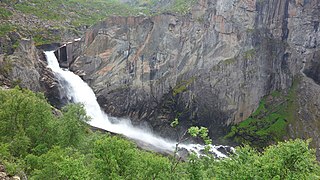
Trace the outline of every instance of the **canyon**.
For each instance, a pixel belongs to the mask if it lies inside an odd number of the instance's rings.
[[[319,159],[320,135],[320,100],[319,95],[320,91],[319,64],[320,51],[319,47],[320,37],[319,25],[320,17],[320,0],[200,0],[192,8],[190,12],[185,15],[166,13],[152,16],[110,17],[92,26],[81,39],[67,44],[64,55],[60,57],[60,64],[64,64],[84,79],[93,89],[100,105],[106,113],[116,117],[129,117],[136,124],[149,124],[159,135],[178,139],[189,126],[207,126],[214,143],[220,143],[222,137],[228,133],[230,126],[244,121],[256,111],[262,99],[277,90],[287,95],[296,81],[294,102],[295,106],[290,112],[294,118],[288,121],[284,139],[295,138],[313,138],[312,145],[316,150]],[[3,68],[4,59],[11,59],[13,69],[5,76],[1,73],[0,79],[6,79],[12,82],[19,80],[18,85],[37,91],[44,91],[50,102],[59,107],[64,102],[63,89],[45,65],[43,54],[28,40],[24,40],[12,55],[0,55],[0,63]],[[173,128],[169,125],[175,119],[179,119],[179,126]]]
[[[257,108],[261,99],[275,91],[288,92],[294,81],[298,81],[297,95],[295,99],[297,106],[293,112],[295,120],[288,122],[286,138],[313,138],[313,144],[319,148],[319,100],[317,96],[319,90],[317,82],[318,77],[319,45],[319,1],[268,0],[264,1],[246,0],[208,1],[202,0],[195,5],[189,14],[182,16],[168,13],[150,17],[111,17],[97,24],[87,31],[80,43],[81,52],[71,64],[71,70],[79,72],[94,90],[98,97],[98,101],[107,113],[119,117],[127,116],[134,120],[137,124],[147,122],[160,134],[172,137],[179,137],[184,128],[194,125],[205,126],[210,129],[210,134],[214,141],[219,141],[219,137],[225,135],[230,125],[239,123],[248,118]],[[177,118],[181,126],[178,131],[170,127],[170,123]]]

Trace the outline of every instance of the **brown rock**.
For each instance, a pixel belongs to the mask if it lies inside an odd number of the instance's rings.
[[[0,180],[2,180],[6,178],[7,176],[8,175],[4,172],[0,172]]]
[[[0,172],[5,172],[5,167],[2,165],[0,165]]]
[[[13,180],[20,180],[20,177],[18,176],[14,176],[10,179]]]

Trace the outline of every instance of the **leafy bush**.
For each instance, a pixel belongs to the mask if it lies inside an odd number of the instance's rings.
[[[19,88],[15,88],[15,89],[3,91],[5,90],[0,90],[0,124],[1,122],[0,131],[0,141],[7,143],[11,143],[11,149],[18,149],[22,150],[21,147],[14,147],[16,146],[20,146],[20,142],[24,144],[24,152],[19,152],[18,155],[23,155],[31,151],[31,149],[35,147],[40,144],[50,144],[54,143],[55,136],[54,117],[51,111],[51,107],[46,101],[42,94],[35,94],[28,90],[20,90]]]
[[[31,169],[32,169],[31,174],[31,179],[89,179],[90,175],[90,170],[86,167],[85,160],[85,155],[82,154],[71,148],[63,149],[57,146],[52,148],[47,153],[40,156],[35,156],[31,154],[26,157],[26,161]]]
[[[46,101],[42,94],[35,94],[28,90],[23,90],[16,88],[9,90],[0,90],[0,164],[5,165],[7,172],[11,175],[18,173],[26,173],[29,179],[319,179],[319,165],[315,157],[315,151],[308,148],[309,141],[293,140],[268,147],[261,153],[248,146],[238,147],[236,153],[225,159],[217,160],[209,156],[200,158],[192,154],[186,162],[182,162],[171,156],[167,157],[138,149],[135,144],[121,137],[91,132],[86,124],[88,120],[82,105],[70,105],[62,109],[58,116],[53,115],[52,108]],[[208,132],[206,128],[193,127],[188,132],[192,135],[199,135],[209,142],[207,138]]]
[[[236,153],[229,158],[218,161],[213,161],[210,165],[210,169],[214,172],[214,176],[218,179],[320,179],[320,173],[319,164],[315,157],[315,151],[308,148],[309,144],[309,141],[295,140],[291,140],[286,142],[281,142],[277,145],[270,146],[262,153],[260,153],[248,146],[245,146],[241,148],[237,148]]]
[[[116,137],[106,137],[95,142],[94,148],[95,164],[98,172],[97,179],[148,179],[152,178],[161,179],[167,179],[174,174],[170,174],[170,162],[168,159],[155,154],[141,151],[138,150],[134,144],[130,143],[126,140]]]

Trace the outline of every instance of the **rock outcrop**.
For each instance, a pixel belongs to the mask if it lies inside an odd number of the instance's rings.
[[[10,176],[7,174],[4,166],[0,164],[0,180],[19,180],[21,179],[20,177],[15,175],[16,176]],[[25,179],[25,180],[28,178],[22,178],[23,180]]]
[[[138,123],[147,121],[161,134],[169,135],[173,137],[179,136],[174,129],[170,129],[170,123],[173,119],[178,118],[182,127],[197,125],[209,127],[212,138],[223,136],[226,127],[231,124],[240,122],[249,117],[252,112],[257,108],[261,98],[275,90],[285,91],[290,88],[295,77],[300,76],[304,61],[306,62],[305,73],[315,81],[319,81],[319,45],[320,39],[319,23],[320,5],[319,0],[219,0],[215,1],[199,0],[190,14],[183,16],[172,14],[163,14],[152,17],[112,17],[96,25],[87,32],[83,42],[82,51],[70,68],[75,71],[84,70],[83,77],[93,88],[96,93],[100,104],[106,112],[114,116],[129,116]],[[304,116],[305,121],[317,121],[317,117]],[[307,136],[317,137],[318,132]],[[303,80],[301,88],[308,85]],[[318,91],[317,87],[312,89],[310,93]],[[291,124],[292,131],[296,125]],[[316,132],[316,128],[311,131]]]
[[[57,107],[61,107],[63,103],[62,90],[57,80],[52,72],[47,66],[45,58],[43,53],[35,47],[33,41],[26,39],[24,39],[19,42],[19,45],[11,55],[5,54],[0,54],[0,85],[8,87],[20,86],[20,87],[29,89],[35,92],[43,92],[50,102],[52,104]]]

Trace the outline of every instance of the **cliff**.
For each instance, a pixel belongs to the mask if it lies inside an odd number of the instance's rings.
[[[267,0],[263,1],[249,0],[223,0],[211,1],[201,0],[192,8],[192,13],[182,16],[168,13],[150,17],[112,17],[96,25],[88,31],[83,39],[84,47],[80,56],[76,59],[71,68],[75,71],[80,70],[85,72],[84,79],[92,86],[98,97],[99,102],[106,112],[114,116],[128,116],[138,123],[148,121],[159,133],[177,136],[176,131],[170,128],[169,124],[173,119],[178,118],[183,127],[198,125],[209,127],[212,137],[222,137],[228,125],[240,122],[249,117],[257,109],[260,99],[276,90],[287,91],[292,85],[294,78],[302,75],[303,61],[307,64],[304,70],[312,75],[302,76],[301,88],[308,77],[317,79],[318,66],[313,65],[318,63],[319,55],[319,2],[315,0],[306,1],[300,0]],[[317,121],[314,117],[298,117],[297,121],[311,119]],[[298,97],[307,97],[302,91]]]
[[[0,54],[0,85],[7,88],[12,88],[16,86],[23,88],[29,89],[35,92],[43,92],[53,106],[60,107],[66,102],[66,97],[63,97],[63,89],[54,75],[50,69],[46,67],[47,65],[43,52],[35,47],[34,41],[27,39],[22,39],[19,43],[19,45],[11,55],[5,54]]]
[[[182,16],[172,12],[151,16],[110,17],[93,26],[79,42],[67,46],[65,51],[72,54],[64,58],[71,69],[81,75],[95,91],[101,106],[106,112],[114,116],[128,116],[137,124],[148,122],[159,134],[174,138],[180,136],[184,129],[192,125],[205,126],[210,129],[210,136],[216,141],[227,133],[231,125],[244,121],[256,111],[262,98],[277,91],[287,94],[294,91],[294,97],[287,101],[292,101],[292,107],[288,113],[293,117],[286,121],[286,134],[284,138],[313,138],[313,147],[320,147],[319,131],[320,101],[318,96],[320,90],[319,41],[320,36],[319,25],[320,4],[318,0],[219,0],[215,1],[199,0],[188,14]],[[43,55],[35,47],[32,41],[24,40],[18,43],[19,33],[11,32],[6,36],[7,41],[0,42],[2,51],[0,57],[0,84],[12,87],[17,84],[35,91],[44,91],[50,102],[57,106],[61,106],[61,93],[63,89],[46,66]],[[170,123],[177,118],[181,124],[177,129],[171,128]],[[171,1],[164,0],[165,5]],[[293,88],[294,81],[298,84]]]

